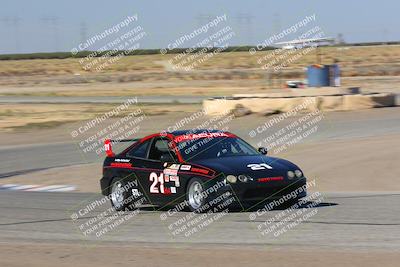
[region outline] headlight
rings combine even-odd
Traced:
[[[295,174],[297,178],[299,178],[303,176],[303,173],[299,170],[295,170]]]
[[[226,180],[230,183],[236,183],[237,181],[237,177],[233,175],[228,175],[226,178]]]
[[[244,174],[238,176],[239,181],[246,183],[252,181],[253,179],[253,178],[247,175],[242,175]]]
[[[291,179],[295,177],[295,173],[292,171],[288,171],[287,174],[288,178]]]

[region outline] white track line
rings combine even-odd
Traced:
[[[72,191],[76,190],[76,186],[70,185],[51,185],[47,186],[35,185],[30,185],[10,184],[5,184],[1,185],[0,183],[0,190],[18,191],[23,190],[21,191],[40,192],[65,192]]]

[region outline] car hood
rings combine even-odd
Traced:
[[[291,170],[293,171],[300,168],[294,164],[289,161],[283,159],[261,155],[255,155],[253,156],[244,156],[226,157],[205,159],[193,161],[193,163],[207,167],[214,170],[218,173],[223,173],[226,175],[231,174],[233,175],[246,174],[256,178],[258,177],[273,176],[277,175],[282,176],[287,176],[287,171]],[[259,164],[265,163],[273,169],[261,165]]]

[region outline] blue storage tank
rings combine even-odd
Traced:
[[[308,86],[311,87],[318,87],[329,86],[330,84],[330,70],[329,65],[312,65],[307,67],[307,72]]]

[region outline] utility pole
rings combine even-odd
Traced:
[[[80,43],[85,43],[87,40],[87,25],[85,21],[81,21],[80,26]]]
[[[244,45],[251,45],[253,42],[253,29],[252,25],[254,17],[254,16],[251,15],[247,13],[238,13],[234,18],[236,21],[239,29],[242,36],[246,36],[245,40],[241,43]]]
[[[59,18],[55,16],[45,16],[41,18],[42,23],[43,23],[50,26],[51,27],[53,32],[53,37],[54,45],[53,47],[54,51],[59,51]]]
[[[17,16],[12,16],[14,17],[5,17],[0,20],[3,22],[10,32],[12,31],[14,36],[15,48],[15,53],[19,53],[21,50],[20,44],[19,27],[22,19],[21,18]]]

